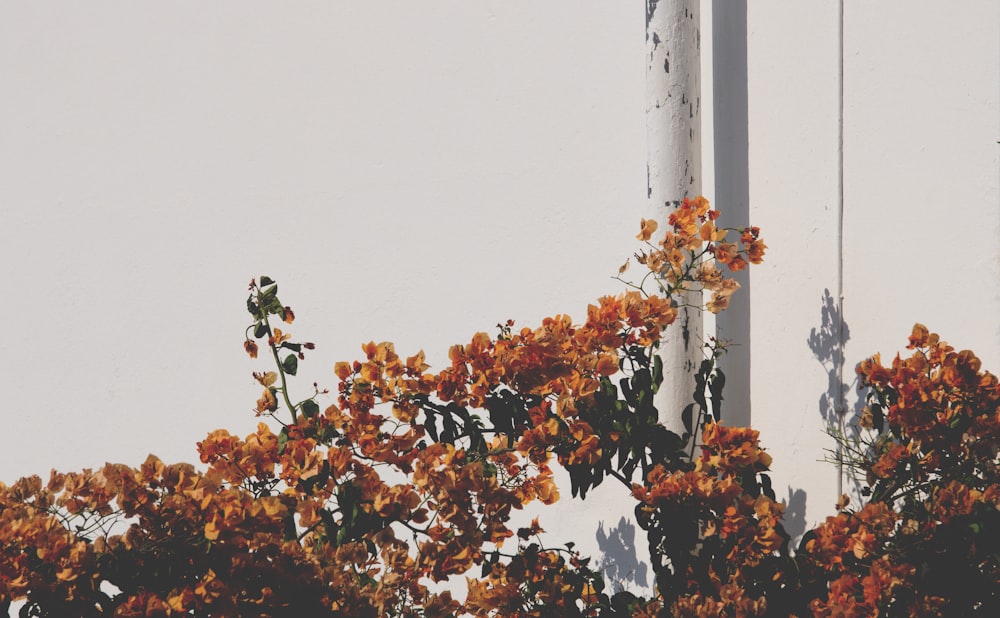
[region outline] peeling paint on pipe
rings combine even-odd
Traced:
[[[647,52],[646,85],[647,175],[647,210],[665,227],[668,214],[685,197],[695,197],[701,193],[700,9],[698,0],[646,0],[646,36]],[[680,411],[692,400],[694,385],[693,374],[702,358],[703,331],[701,311],[685,309],[681,311],[676,325],[668,331],[660,352],[664,368],[664,381],[656,400],[661,422],[674,432],[681,433]],[[687,300],[686,305],[701,307],[701,293],[692,293]]]

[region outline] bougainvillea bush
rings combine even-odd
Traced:
[[[772,463],[754,430],[717,423],[722,377],[715,366],[719,345],[709,345],[678,435],[661,425],[652,399],[663,379],[656,349],[690,289],[706,291],[708,311],[723,311],[738,285],[724,274],[761,262],[765,248],[756,228],[729,230],[716,226],[718,214],[700,197],[682,202],[660,235],[655,221],[642,221],[637,259],[646,275],[624,293],[598,299],[581,323],[559,314],[530,329],[507,322],[450,349],[448,365],[433,373],[421,353],[400,357],[391,343],[366,343],[363,359],[335,364],[336,392],[296,396],[292,381],[312,344],[295,340],[287,331],[295,314],[279,300],[277,284],[265,276],[251,282],[245,352],[268,361],[254,377],[260,384],[258,430],[244,438],[218,429],[197,444],[201,465],[167,464],[152,456],[138,467],[109,463],[101,469],[24,478],[0,490],[0,607],[19,602],[24,616],[517,616],[998,615],[998,385],[970,352],[956,352],[919,326],[910,339],[914,355],[884,368],[876,357],[859,365],[870,398],[857,434],[842,450],[870,497],[857,511],[844,507],[792,548],[767,473]],[[611,590],[573,546],[547,547],[543,539],[544,512],[524,528],[512,524],[512,514],[530,504],[582,498],[604,481],[618,484],[644,532],[657,581],[651,599]],[[567,470],[571,486],[556,487],[553,467]]]
[[[907,359],[897,356],[887,368],[877,355],[858,364],[860,383],[868,389],[867,403],[858,422],[858,438],[845,443],[845,462],[854,468],[868,502],[857,511],[844,511],[807,534],[799,563],[814,594],[809,607],[816,615],[1000,616],[1000,386],[995,376],[982,370],[980,361],[970,350],[957,351],[919,323],[913,328],[907,348],[913,351]]]

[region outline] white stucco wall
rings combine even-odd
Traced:
[[[973,349],[993,371],[1000,371],[1000,74],[1000,3],[984,0],[966,3],[957,11],[913,10],[909,3],[849,4],[845,16],[845,204],[845,316],[852,330],[846,354],[858,358],[879,349],[889,351],[904,341],[913,322],[923,322],[959,349]]]
[[[404,355],[423,347],[433,364],[445,361],[447,347],[510,317],[525,325],[560,311],[580,318],[591,299],[621,289],[609,278],[629,253],[646,196],[643,7],[601,2],[413,3],[86,3],[0,3],[0,274],[8,326],[0,344],[0,372],[6,379],[0,479],[119,461],[138,463],[152,450],[166,460],[194,460],[194,443],[216,426],[249,433],[257,391],[242,347],[246,282],[261,273],[276,278],[298,317],[291,332],[320,344],[303,365],[298,388],[333,384],[332,363],[358,356],[360,342],[391,340]],[[704,192],[735,220],[760,225],[769,248],[766,263],[752,271],[731,318],[719,321],[725,335],[750,341],[731,356],[727,418],[752,422],[775,457],[775,488],[792,502],[790,528],[799,532],[828,514],[836,495],[836,473],[823,458],[823,412],[841,391],[830,354],[843,347],[846,383],[863,355],[900,350],[914,321],[923,321],[957,345],[979,350],[988,367],[1000,368],[1000,163],[1000,10],[995,2],[970,2],[943,14],[935,3],[844,3],[842,37],[838,3],[703,2],[703,95],[704,145]],[[559,531],[594,540],[618,523],[616,493],[557,511]],[[849,337],[841,346],[834,332],[841,288]]]
[[[401,355],[424,349],[432,366],[447,362],[447,348],[510,317],[527,326],[557,312],[583,318],[588,302],[623,287],[610,278],[634,248],[646,189],[644,97],[644,28],[642,7],[561,1],[548,3],[263,3],[0,3],[0,205],[0,277],[9,325],[0,345],[0,374],[7,378],[0,480],[119,461],[138,464],[152,451],[167,461],[196,460],[195,442],[217,426],[245,435],[259,422],[252,411],[260,390],[249,374],[267,365],[250,361],[242,350],[247,282],[262,273],[274,277],[298,316],[290,332],[319,344],[302,365],[295,392],[308,396],[313,381],[334,388],[333,362],[358,358],[362,342],[394,340]],[[623,488],[580,506],[569,502],[541,522],[589,552],[619,524]],[[619,578],[643,581],[640,565],[625,564]]]
[[[770,248],[765,266],[751,272],[752,376],[753,422],[775,457],[775,486],[791,498],[790,528],[799,532],[830,513],[839,488],[828,464],[818,461],[833,444],[822,432],[843,392],[848,415],[855,413],[854,365],[877,351],[887,362],[906,345],[912,323],[922,322],[958,348],[972,348],[995,373],[1000,367],[1000,216],[1000,4],[973,1],[943,12],[934,2],[845,2],[820,5],[791,2],[748,2],[749,196],[751,219],[763,228]],[[843,377],[836,370],[839,353],[843,354]]]
[[[810,4],[788,2],[754,3],[748,9],[749,204],[751,222],[761,227],[768,249],[764,264],[751,272],[751,367],[752,425],[761,431],[763,444],[771,451],[775,461],[773,479],[776,495],[789,500],[789,530],[795,535],[830,512],[836,493],[836,470],[822,460],[829,444],[817,401],[826,394],[830,368],[819,361],[807,344],[812,329],[819,329],[825,289],[837,296],[838,146],[838,36],[836,3]]]
[[[423,347],[433,361],[446,359],[447,347],[510,317],[529,324],[552,312],[582,315],[588,302],[615,287],[610,277],[631,250],[645,186],[641,12],[592,3],[414,4],[301,3],[293,7],[244,2],[147,4],[38,2],[0,4],[0,135],[3,213],[0,271],[10,323],[0,351],[0,370],[8,379],[5,434],[15,437],[15,449],[0,449],[0,474],[5,480],[32,471],[100,464],[107,458],[138,462],[152,449],[166,459],[192,458],[194,441],[216,426],[252,429],[256,390],[242,346],[247,281],[263,272],[275,278],[299,317],[292,333],[320,343],[304,364],[303,392],[314,379],[333,387],[332,362],[356,357],[364,340],[394,340],[402,354]]]

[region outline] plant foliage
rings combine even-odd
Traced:
[[[495,337],[477,332],[467,344],[451,346],[448,365],[432,373],[422,352],[401,358],[391,343],[367,343],[358,361],[336,363],[336,401],[324,408],[318,386],[307,399],[293,398],[290,382],[314,344],[296,341],[286,330],[295,313],[279,300],[277,283],[265,276],[250,283],[245,351],[270,356],[269,369],[253,374],[261,389],[255,410],[262,419],[255,432],[242,438],[220,428],[197,444],[201,465],[167,464],[152,456],[138,467],[108,463],[102,469],[28,477],[0,489],[0,607],[22,601],[22,616],[517,616],[998,615],[998,386],[970,352],[955,352],[919,326],[910,341],[915,355],[885,368],[875,356],[859,367],[871,392],[863,429],[843,450],[870,488],[871,500],[856,512],[845,508],[809,533],[793,554],[768,475],[771,463],[754,430],[718,424],[724,377],[714,365],[722,346],[710,344],[678,435],[662,426],[653,398],[664,378],[656,349],[689,290],[709,291],[708,311],[723,311],[739,285],[723,274],[761,262],[765,248],[757,229],[728,230],[715,226],[718,213],[700,198],[683,202],[654,243],[657,222],[642,220],[638,260],[649,272],[627,292],[597,300],[580,324],[559,314],[530,329],[500,323]],[[651,599],[611,590],[574,546],[546,547],[539,519],[518,528],[511,515],[531,503],[551,504],[560,499],[552,466],[568,471],[571,498],[583,499],[605,480],[619,485],[647,539],[657,584]],[[463,595],[434,582],[454,583],[464,577]]]

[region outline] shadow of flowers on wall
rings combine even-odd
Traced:
[[[600,521],[596,534],[596,539],[602,555],[599,569],[604,575],[614,592],[626,590],[631,586],[649,588],[648,565],[639,561],[636,551],[636,525],[622,516],[616,526],[605,530],[605,523]]]

